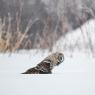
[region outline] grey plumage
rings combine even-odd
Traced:
[[[47,57],[36,66],[32,68],[29,69],[23,73],[21,74],[51,74],[52,73],[52,69],[56,66],[63,62],[64,58],[64,55],[61,53],[57,52],[55,53],[54,53],[50,55]]]

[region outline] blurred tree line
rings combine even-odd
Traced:
[[[95,1],[93,0],[0,0],[0,17],[4,22],[4,19],[10,16],[11,20],[11,28],[12,28],[10,32],[14,32],[17,31],[17,24],[19,21],[19,28],[21,32],[25,32],[26,29],[29,23],[29,21],[34,22],[29,24],[31,24],[29,29],[28,30],[27,35],[28,33],[28,40],[29,38],[32,42],[32,48],[39,47],[43,47],[45,48],[49,46],[52,46],[54,40],[55,42],[60,36],[64,35],[69,31],[73,29],[75,29],[82,25],[85,22],[89,19],[94,18],[95,10]],[[7,26],[8,22],[6,19],[6,28]],[[38,45],[39,42],[40,44],[40,46],[36,46]]]

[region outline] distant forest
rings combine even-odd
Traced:
[[[65,37],[66,33],[67,33],[74,29],[78,28],[79,27],[85,22],[89,19],[94,18],[95,10],[95,1],[93,0],[0,0],[0,17],[1,29],[2,35],[1,39],[6,40],[8,39],[10,33],[11,35],[9,42],[13,45],[9,46],[7,45],[6,49],[11,47],[13,49],[14,46],[16,48],[13,50],[20,49],[42,48],[50,48],[63,34]],[[3,36],[8,34],[7,33],[8,31],[9,35],[5,37]]]

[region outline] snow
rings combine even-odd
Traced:
[[[1,90],[0,91],[0,95],[95,95],[95,78],[93,73],[64,73],[64,75],[57,75],[59,74],[55,75],[54,74],[52,75],[18,75],[20,74],[16,75],[8,75],[4,78],[1,78],[0,81],[0,86]]]
[[[69,49],[71,51],[75,50],[75,49],[92,52],[95,52],[95,48],[94,50],[95,46],[95,19],[90,19],[92,20],[87,21],[84,25],[77,29],[73,31],[72,31],[65,36],[66,37],[61,37],[54,46],[54,50],[56,50],[56,48],[60,50],[66,50],[64,49],[68,50]]]
[[[55,44],[52,52],[50,52],[47,50],[30,50],[28,51],[24,50],[10,54],[8,53],[2,54],[1,52],[0,57],[0,95],[95,95],[95,59],[90,50],[85,46],[90,42],[88,41],[90,40],[86,39],[87,35],[87,33],[89,33],[89,36],[91,36],[91,42],[94,48],[94,28],[95,22],[94,20],[90,20],[81,27],[82,31],[84,34],[85,38],[82,37],[80,29],[78,29],[70,34],[66,35],[65,39],[63,36],[56,44]],[[26,75],[20,74],[29,68],[34,66],[44,59],[47,56],[51,53],[57,51],[64,53],[64,58],[65,58],[64,62],[57,67],[53,69],[53,74],[43,75]],[[74,47],[74,45],[77,41],[78,40],[80,48],[76,47]],[[90,26],[91,27],[89,31],[91,31],[91,32],[84,32],[86,31],[84,27],[86,25],[88,25],[86,29],[88,30]],[[69,47],[69,44],[73,47],[71,51]],[[63,44],[67,42],[65,41],[68,41],[67,44]],[[66,48],[64,48],[65,46],[63,45],[66,45]],[[90,24],[91,22],[91,26]],[[85,44],[84,42],[85,40]]]
[[[73,53],[73,57],[70,57],[67,52],[64,52],[65,57],[65,61],[60,65],[53,70],[53,74],[49,75],[22,75],[21,73],[25,71],[27,69],[31,67],[36,65],[39,62],[45,57],[48,55],[48,51],[47,50],[43,52],[26,51],[28,52],[26,53],[16,53],[9,55],[11,54],[1,54],[0,57],[0,95],[95,95],[95,60],[92,56],[86,55],[77,51],[76,50],[75,56]],[[24,50],[23,52],[25,52]]]

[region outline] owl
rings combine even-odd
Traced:
[[[48,56],[42,61],[38,64],[36,64],[38,65],[34,67],[27,70],[23,73],[21,74],[51,74],[54,67],[59,65],[60,64],[64,61],[64,55],[61,53],[58,52],[54,53]]]

